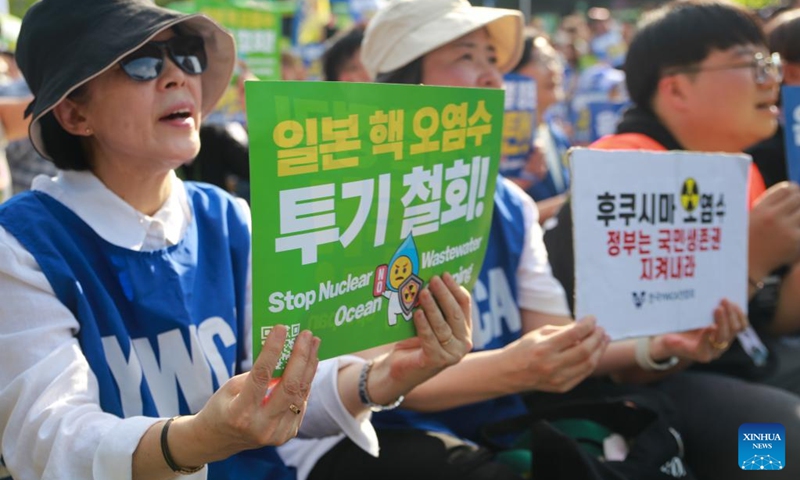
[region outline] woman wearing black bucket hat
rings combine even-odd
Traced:
[[[431,280],[431,295],[423,296],[423,308],[415,318],[420,341],[375,360],[370,369],[362,369],[363,360],[348,357],[317,363],[318,340],[308,331],[298,334],[282,380],[268,393],[271,373],[281,354],[288,329],[275,326],[255,361],[250,350],[251,318],[249,213],[244,205],[212,186],[181,182],[172,170],[197,155],[199,121],[211,110],[230,80],[236,53],[231,36],[206,17],[166,11],[145,0],[42,0],[30,9],[23,22],[16,55],[32,91],[30,138],[38,151],[61,170],[56,178],[37,177],[31,190],[0,207],[0,347],[4,361],[0,374],[0,427],[2,434],[0,477],[88,479],[169,478],[181,473],[212,478],[295,478],[273,448],[300,432],[307,436],[346,435],[374,455],[378,450],[363,392],[376,404],[390,404],[410,389],[461,358],[470,347],[469,298],[450,278]],[[440,343],[431,331],[451,333],[453,340]]]

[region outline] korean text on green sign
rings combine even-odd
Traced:
[[[256,356],[272,325],[289,325],[290,338],[307,328],[322,339],[319,353],[321,360],[414,336],[412,316],[420,290],[432,276],[448,271],[465,287],[471,288],[480,271],[489,232],[502,135],[503,95],[501,90],[331,82],[247,82],[246,87],[251,163],[251,194],[253,218],[253,343]],[[289,356],[289,341],[282,362]]]

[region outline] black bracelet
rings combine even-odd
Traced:
[[[160,436],[162,453],[166,463],[173,472],[182,475],[189,475],[197,472],[203,469],[205,465],[187,468],[179,467],[175,462],[170,452],[167,439],[169,427],[173,421],[180,416],[175,416],[166,421],[162,428],[161,437]]]

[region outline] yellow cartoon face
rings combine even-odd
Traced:
[[[389,269],[389,285],[396,290],[412,273],[412,266],[410,258],[406,256],[399,256],[392,264]]]

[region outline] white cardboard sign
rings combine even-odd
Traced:
[[[687,152],[604,151],[575,148],[571,153],[575,264],[575,307],[577,316],[594,315],[612,338],[617,339],[689,330],[713,323],[713,310],[724,297],[745,309],[747,304],[747,182],[750,159],[747,155],[710,154]]]

